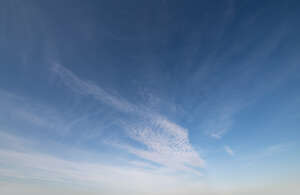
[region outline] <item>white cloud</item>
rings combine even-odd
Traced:
[[[240,107],[240,105],[233,105],[227,106],[221,105],[215,110],[211,111],[208,115],[202,126],[205,130],[206,134],[213,138],[218,139],[220,139],[231,129],[234,122],[234,115]]]
[[[26,147],[27,143],[21,141],[19,144],[23,146],[22,151],[18,149],[0,149],[0,162],[1,166],[0,171],[0,177],[12,178],[30,183],[37,181],[42,182],[46,182],[50,184],[59,184],[59,186],[71,186],[76,191],[80,191],[83,189],[89,189],[93,191],[98,191],[108,194],[118,194],[126,192],[132,194],[173,194],[177,191],[184,191],[196,185],[197,181],[182,177],[179,175],[169,173],[167,169],[149,165],[147,162],[135,161],[126,165],[121,165],[116,162],[112,165],[98,161],[88,162],[82,160],[78,161],[64,159],[51,155],[40,153]],[[9,135],[14,140],[22,140],[17,137]],[[0,192],[3,192],[4,188],[0,188]]]
[[[72,139],[77,139],[84,141],[92,136],[96,136],[102,131],[98,128],[109,128],[112,123],[111,120],[121,121],[121,123],[116,125],[124,129],[129,138],[143,144],[143,147],[133,146],[127,147],[123,147],[126,151],[144,159],[157,163],[173,170],[174,171],[178,170],[182,171],[183,170],[190,173],[200,174],[189,167],[204,167],[204,162],[193,148],[189,141],[188,134],[188,130],[170,121],[156,113],[147,111],[140,108],[139,112],[131,112],[137,120],[127,120],[123,117],[116,119],[115,115],[109,116],[107,114],[103,116],[95,123],[89,120],[89,116],[94,113],[81,113],[80,115],[76,114],[69,119],[71,117],[63,117],[61,113],[50,107],[33,103],[33,101],[18,96],[19,102],[14,101],[15,98],[9,98],[6,103],[9,107],[11,113],[18,122],[11,123],[10,127],[21,128],[22,124],[22,121],[30,123],[37,129],[50,130],[51,133],[56,133],[65,137],[68,136],[68,132],[73,134]],[[108,138],[101,138],[98,136],[97,139],[104,139],[98,141],[103,141]],[[88,131],[83,133],[84,129],[79,129],[82,128],[88,128]],[[95,124],[98,129],[93,130]],[[146,149],[142,149],[145,145]]]
[[[128,137],[144,145],[147,149],[141,149],[141,147],[125,146],[121,144],[127,151],[136,155],[141,158],[151,161],[175,170],[183,170],[196,173],[191,167],[204,167],[204,161],[193,148],[189,141],[188,134],[188,130],[168,120],[164,117],[154,112],[150,111],[145,107],[137,106],[119,97],[112,95],[96,85],[82,80],[69,70],[61,65],[55,64],[52,69],[54,73],[58,75],[67,86],[80,94],[93,96],[98,100],[114,107],[120,111],[123,111],[133,115],[138,120],[126,120],[120,119],[121,123],[121,127],[125,128],[128,135]]]
[[[289,150],[291,148],[292,144],[282,143],[281,144],[277,144],[266,147],[264,151],[263,150],[263,154],[267,156],[271,156],[271,155],[283,152]]]
[[[68,108],[63,111],[59,108],[44,104],[41,104],[31,98],[25,97],[4,91],[0,89],[0,121],[3,125],[8,127],[17,131],[27,131],[25,130],[35,131],[36,136],[42,132],[46,132],[56,136],[63,136],[65,137],[71,134],[76,135],[73,138],[84,140],[94,139],[100,136],[103,131],[113,125],[114,125],[115,121],[111,120],[114,116],[115,112],[110,110],[100,110],[86,111],[85,106],[80,107],[80,106],[71,104]],[[75,108],[77,111],[73,112]]]
[[[107,114],[99,119],[97,123],[92,124],[88,117],[91,113],[85,113],[77,114],[66,117],[56,110],[44,105],[38,105],[31,100],[21,97],[15,96],[11,94],[6,99],[9,105],[8,108],[19,123],[14,123],[19,128],[22,123],[20,120],[28,122],[40,129],[49,129],[53,133],[65,136],[68,136],[68,132],[74,129],[77,133],[85,130],[77,128],[89,128],[88,132],[84,133],[80,133],[77,137],[73,134],[72,139],[85,139],[85,137],[94,136],[99,130],[91,132],[95,124],[102,127],[109,126],[112,122],[107,123],[104,121],[111,121],[111,118],[117,122],[119,127],[123,128],[130,139],[142,144],[142,146],[138,146],[134,144],[129,145],[121,143],[126,151],[135,155],[140,158],[157,163],[174,172],[179,171],[200,175],[199,171],[195,171],[194,168],[204,168],[204,161],[194,149],[189,140],[188,130],[145,107],[136,106],[121,98],[113,95],[105,91],[101,88],[92,83],[81,80],[71,71],[60,65],[57,64],[52,67],[52,71],[63,81],[65,85],[80,94],[89,95],[104,103],[113,107],[119,111],[132,115],[136,120],[129,120],[121,116],[107,116]]]
[[[271,159],[277,156],[281,156],[284,152],[295,149],[296,148],[292,148],[295,146],[293,142],[289,143],[281,143],[270,145],[255,151],[253,151],[253,153],[246,155],[240,159],[244,162],[246,162],[245,165],[249,167],[250,166],[256,165],[267,159]]]
[[[4,92],[0,89],[0,105],[2,109],[0,111],[0,118],[3,120],[2,123],[7,125],[12,129],[26,129],[29,124],[31,129],[31,130],[36,129],[40,131],[47,131],[61,135],[65,134],[65,126],[68,122],[66,119],[66,114],[62,114],[58,111],[49,106],[42,104],[37,103],[32,99],[16,95],[8,92]]]
[[[141,125],[128,127],[130,137],[138,142],[143,144],[147,149],[143,149],[129,148],[129,151],[135,154],[140,157],[160,164],[170,168],[181,170],[187,170],[192,171],[188,166],[200,167],[204,167],[204,161],[200,158],[198,154],[193,148],[189,142],[187,130],[163,118],[159,117],[142,123]]]
[[[133,111],[135,108],[135,106],[129,103],[125,100],[120,97],[113,95],[97,85],[93,83],[88,81],[84,81],[79,78],[72,72],[63,66],[59,64],[54,64],[52,67],[52,71],[63,81],[66,86],[70,88],[74,91],[80,94],[84,95],[88,95],[92,96],[96,99],[104,103],[112,106],[119,110],[128,112],[129,111]]]
[[[224,146],[225,151],[230,155],[233,156],[235,155],[235,152],[228,146]]]

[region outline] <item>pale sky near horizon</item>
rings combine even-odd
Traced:
[[[1,0],[0,6],[0,194],[19,195],[59,194],[152,195],[295,195],[300,194],[300,110],[300,24],[300,2],[295,0],[280,1],[232,0],[221,1],[131,0],[48,0]]]

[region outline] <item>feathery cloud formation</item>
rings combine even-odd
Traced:
[[[54,64],[52,67],[52,71],[59,77],[68,88],[82,95],[89,95],[102,102],[113,107],[119,111],[127,113],[130,115],[134,115],[138,120],[125,121],[124,119],[122,125],[125,129],[129,138],[146,146],[146,149],[141,149],[137,147],[129,146],[124,147],[130,152],[142,158],[176,170],[182,170],[189,171],[193,170],[188,166],[203,167],[204,161],[193,148],[188,139],[188,130],[168,120],[164,117],[157,113],[149,111],[146,107],[137,106],[120,97],[111,94],[103,89],[99,86],[81,79],[72,72],[60,64]]]

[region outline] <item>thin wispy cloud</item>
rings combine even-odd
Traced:
[[[226,152],[227,153],[231,156],[234,156],[235,154],[235,152],[231,149],[232,148],[228,146],[224,146],[224,148]]]
[[[72,136],[72,140],[75,142],[83,142],[98,139],[102,132],[116,124],[116,122],[110,119],[114,116],[114,111],[104,111],[100,109],[90,111],[88,108],[87,110],[71,105],[73,107],[64,112],[50,105],[42,104],[35,101],[34,99],[25,97],[4,91],[0,91],[0,104],[2,109],[0,112],[0,120],[4,128],[16,132],[21,131],[22,133],[29,132],[34,132],[34,137],[38,138],[42,134],[47,134],[51,137],[63,137],[68,138]],[[76,112],[72,111],[76,108]],[[97,117],[101,116],[101,118]]]
[[[285,152],[292,148],[293,147],[293,143],[279,143],[281,144],[276,144],[268,146],[261,152],[261,155],[266,156],[270,156],[275,155],[280,153]]]
[[[189,141],[188,130],[169,120],[157,113],[149,111],[146,107],[141,107],[135,106],[127,101],[123,100],[104,91],[99,87],[83,80],[78,77],[72,72],[61,65],[54,64],[52,70],[64,83],[64,85],[81,95],[85,95],[90,96],[110,106],[114,107],[118,111],[127,113],[134,116],[139,120],[130,120],[117,116],[117,125],[123,129],[129,138],[145,146],[145,149],[131,146],[126,148],[127,152],[131,153],[143,159],[145,159],[172,169],[174,171],[179,170],[194,173],[199,175],[201,173],[189,167],[198,167],[203,168],[205,162],[194,149]],[[65,136],[73,131],[76,134],[80,124],[87,120],[92,113],[82,116],[79,114],[73,114],[72,119],[66,119],[66,117],[60,117],[62,114],[48,106],[38,105],[25,98],[19,97],[22,101],[15,103],[11,98],[9,103],[14,109],[14,115],[26,122],[30,123],[39,128],[53,130],[57,131],[58,134]],[[92,124],[84,127],[90,129],[85,133],[79,133],[81,140],[100,133],[94,132],[91,131],[97,127]],[[106,128],[105,126],[111,126],[112,122],[106,124],[104,120],[108,120],[109,118],[102,116],[102,120],[96,123],[101,125],[97,129],[102,128]],[[129,105],[130,109],[124,109]],[[82,128],[79,132],[84,131]]]
[[[135,154],[139,157],[174,169],[175,170],[181,170],[192,171],[192,169],[187,166],[204,167],[204,160],[200,158],[199,154],[195,151],[189,141],[188,134],[188,130],[168,120],[159,114],[149,111],[146,107],[136,106],[128,102],[105,91],[97,85],[85,81],[76,76],[74,73],[61,65],[55,64],[52,69],[53,72],[59,76],[66,86],[82,95],[90,95],[103,102],[114,107],[119,110],[128,112],[138,118],[138,120],[126,120],[120,119],[121,124],[127,133],[128,137],[146,146],[146,151],[139,148],[134,148],[133,146],[127,147],[128,152]]]
[[[267,59],[271,58],[272,53],[277,51],[281,43],[286,37],[288,30],[285,26],[287,25],[288,21],[281,21],[276,28],[278,30],[272,32],[270,36],[264,38],[261,42],[257,43],[256,47],[250,51],[247,50],[250,46],[256,40],[246,39],[233,41],[230,45],[223,45],[229,49],[220,52],[217,44],[216,47],[217,49],[210,52],[201,62],[202,65],[194,72],[190,76],[190,80],[189,85],[199,88],[200,94],[204,97],[200,105],[207,105],[198,107],[192,109],[206,110],[209,114],[205,118],[200,126],[205,132],[206,135],[216,139],[221,139],[234,128],[235,120],[239,112],[253,104],[273,90],[279,87],[283,83],[289,80],[289,78],[296,70],[293,62],[288,61],[283,70],[275,66],[269,73],[261,74],[264,70],[263,65]],[[229,72],[225,76],[221,73],[228,72],[224,65],[230,62],[231,58],[245,49],[247,57],[240,59],[237,64],[232,64],[235,68],[234,72]],[[248,18],[243,25],[257,22],[259,17],[255,15]],[[198,86],[196,83],[205,83],[205,85]],[[252,81],[254,77],[257,81]],[[257,13],[258,16],[263,13]],[[250,33],[245,31],[245,34]]]
[[[118,190],[132,191],[132,193],[141,193],[145,190],[151,191],[151,188],[165,188],[156,193],[168,193],[173,192],[174,186],[181,188],[180,186],[191,186],[189,179],[183,179],[173,174],[169,174],[162,168],[158,168],[154,166],[150,166],[150,170],[148,164],[137,161],[128,165],[110,165],[99,161],[91,162],[66,160],[61,158],[46,154],[43,154],[27,148],[23,141],[18,144],[23,145],[23,150],[15,149],[0,149],[0,163],[7,168],[5,169],[0,169],[0,176],[3,177],[18,179],[22,179],[25,177],[29,180],[55,183],[59,184],[72,185],[76,184],[80,186],[87,187],[94,189],[99,189],[112,192],[113,186],[118,183]],[[16,137],[10,135],[10,137],[14,137],[14,140],[20,140]],[[129,181],[128,178],[132,178]]]
[[[137,155],[142,158],[152,161],[171,168],[182,170],[192,170],[188,166],[200,167],[204,167],[204,160],[201,159],[198,154],[193,148],[189,142],[187,130],[163,118],[155,118],[147,124],[143,123],[136,126],[132,125],[127,127],[129,131],[129,136],[134,140],[146,146],[145,150],[141,149],[137,149],[131,148],[129,151]]]
[[[37,103],[32,99],[28,98],[18,95],[0,90],[0,99],[2,107],[2,112],[0,112],[2,119],[6,119],[1,123],[5,124],[13,120],[18,122],[12,123],[11,128],[25,128],[19,124],[23,124],[24,127],[28,125],[37,128],[41,132],[51,131],[55,133],[63,135],[65,132],[65,126],[68,122],[65,116],[55,109],[49,106],[42,104]]]
[[[263,147],[265,148],[261,148],[254,153],[249,155],[246,155],[240,159],[248,166],[251,166],[263,160],[276,158],[277,157],[291,151],[295,149],[295,144],[293,143],[279,143],[277,144],[270,145]]]
[[[74,91],[82,95],[91,96],[100,101],[104,103],[112,106],[122,111],[126,111],[126,112],[135,110],[135,106],[122,99],[121,97],[117,97],[104,90],[104,89],[95,84],[91,82],[82,80],[78,77],[72,72],[63,66],[57,63],[52,65],[51,69],[61,80],[68,87]]]

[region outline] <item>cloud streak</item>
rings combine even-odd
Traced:
[[[82,80],[78,77],[72,72],[70,70],[59,64],[54,64],[51,69],[63,82],[66,86],[70,88],[74,91],[82,95],[84,95],[91,96],[100,101],[104,103],[112,106],[122,111],[128,112],[131,111],[135,110],[135,106],[129,103],[125,100],[120,97],[117,97],[111,94],[102,88],[98,86],[91,82]]]
[[[90,82],[85,81],[76,76],[75,74],[63,66],[58,64],[54,64],[52,70],[63,82],[70,89],[77,92],[82,95],[89,95],[104,103],[113,107],[120,111],[134,116],[135,120],[121,120],[120,126],[124,128],[129,138],[141,144],[147,148],[143,149],[139,147],[127,146],[127,144],[121,147],[126,149],[127,151],[134,154],[139,157],[176,170],[182,170],[195,172],[190,167],[204,167],[204,160],[200,158],[197,152],[193,148],[189,141],[188,134],[188,130],[168,120],[159,114],[151,111],[147,107],[137,106],[121,98],[109,93],[100,87]]]
[[[134,194],[144,193],[149,194],[153,193],[153,189],[156,189],[154,193],[161,194],[168,193],[172,194],[181,189],[188,188],[194,185],[189,179],[178,177],[178,175],[168,174],[167,169],[150,166],[150,170],[147,163],[136,162],[125,165],[116,164],[112,165],[98,161],[89,162],[83,161],[66,160],[52,155],[44,154],[35,151],[26,147],[25,142],[22,141],[18,144],[23,146],[22,152],[18,148],[10,149],[0,149],[0,162],[3,168],[0,168],[0,176],[2,177],[18,179],[19,180],[49,182],[59,184],[64,184],[64,186],[73,185],[83,188],[95,189],[104,193],[113,194],[118,194],[125,191]],[[22,140],[17,137],[10,135],[15,140]],[[117,192],[115,186],[117,185]],[[146,170],[145,166],[148,166]]]
[[[227,153],[231,156],[234,156],[235,154],[235,152],[231,149],[232,148],[228,146],[224,146],[224,148],[226,152]]]
[[[194,150],[189,142],[187,130],[165,119],[160,117],[161,118],[155,118],[150,121],[148,125],[143,124],[136,126],[131,126],[127,127],[129,131],[129,136],[134,140],[144,145],[147,149],[134,149],[130,148],[129,151],[143,158],[166,166],[174,169],[183,170],[187,170],[192,171],[188,166],[200,167],[204,167],[204,160],[201,159],[195,150]]]

